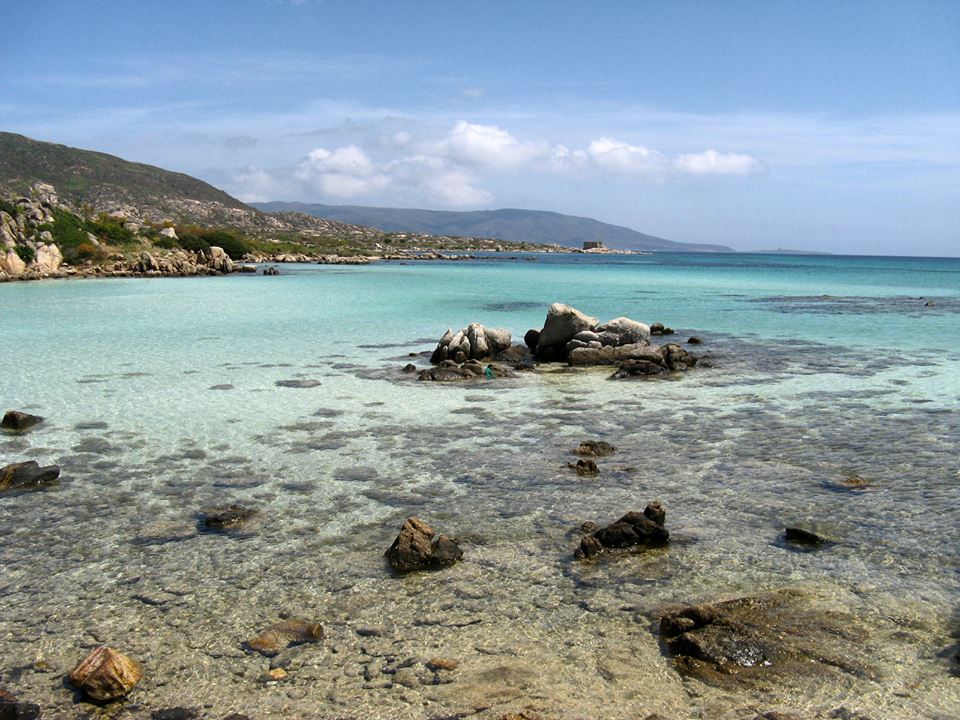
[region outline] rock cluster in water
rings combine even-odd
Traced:
[[[460,364],[470,360],[480,360],[493,357],[511,346],[511,334],[508,330],[487,328],[478,323],[473,323],[455,333],[451,328],[443,334],[431,358],[431,364],[439,364],[448,359]]]
[[[463,552],[456,542],[444,534],[438,534],[428,525],[415,515],[405,521],[397,537],[385,554],[386,559],[392,568],[400,572],[407,572],[417,570],[442,568],[453,564],[462,558]]]
[[[574,554],[576,559],[583,559],[595,556],[606,550],[640,547],[661,547],[669,543],[669,533],[665,527],[665,508],[658,502],[654,501],[648,504],[643,512],[629,512],[615,522],[604,527],[599,527],[592,523],[586,523],[583,527],[587,532]]]

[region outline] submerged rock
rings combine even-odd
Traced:
[[[15,410],[8,410],[4,415],[0,425],[4,429],[20,432],[23,432],[44,421],[43,417],[30,414]]]
[[[286,379],[275,381],[274,386],[292,388],[311,388],[319,386],[322,384],[320,381],[307,379]]]
[[[806,593],[789,589],[724,602],[697,604],[668,610],[660,616],[660,634],[680,671],[708,683],[731,689],[761,685],[773,689],[792,682],[791,676],[811,676],[819,684],[829,683],[827,673],[842,672],[869,678],[875,671],[863,664],[865,636],[850,617],[829,606],[824,611],[817,607]]]
[[[655,346],[645,346],[649,349],[631,352],[630,357],[623,362],[620,367],[610,378],[614,379],[636,377],[664,375],[670,372],[683,372],[697,365],[699,359],[676,343],[670,343],[659,347]],[[624,348],[616,348],[622,351]]]
[[[581,442],[577,448],[573,452],[576,454],[584,456],[601,457],[610,455],[614,453],[616,449],[613,445],[604,441],[589,440]]]
[[[417,570],[442,568],[453,564],[462,558],[463,552],[455,541],[444,534],[436,534],[432,528],[416,516],[412,516],[405,521],[397,537],[385,554],[387,561],[394,570],[405,572]]]
[[[305,643],[314,643],[322,641],[325,636],[324,627],[319,623],[312,623],[302,620],[287,620],[270,626],[253,638],[245,642],[248,648],[265,656],[272,657],[277,655],[290,646]]]
[[[201,524],[204,529],[220,531],[225,531],[237,529],[259,513],[256,509],[237,504],[233,504],[227,507],[204,510],[201,514]]]
[[[91,698],[98,701],[110,701],[126,695],[144,677],[144,670],[140,663],[128,657],[116,649],[105,646],[101,646],[96,648],[69,673],[69,681]]]
[[[664,526],[665,522],[665,509],[660,502],[655,501],[648,504],[643,512],[630,512],[608,526],[592,529],[581,541],[580,547],[574,553],[575,559],[582,559],[594,556],[606,550],[636,547],[661,547],[669,543],[669,533]]]
[[[60,466],[54,465],[41,467],[36,461],[26,461],[5,466],[0,471],[0,491],[38,488],[55,482],[60,474]]]
[[[417,376],[419,381],[448,382],[473,381],[477,380],[515,377],[514,373],[507,368],[494,364],[483,365],[477,361],[473,360],[459,364],[451,360],[445,360],[438,366],[420,371]]]

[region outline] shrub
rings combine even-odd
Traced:
[[[35,252],[32,246],[26,245],[18,245],[14,247],[16,253],[24,263],[28,264],[35,259]]]
[[[181,247],[180,243],[175,239],[159,235],[151,240],[152,244],[156,247],[164,249],[175,249]]]
[[[52,213],[54,218],[54,222],[40,225],[38,231],[49,231],[66,256],[68,250],[74,249],[82,243],[88,243],[86,225],[85,221],[72,213],[61,209],[54,209]]]
[[[99,254],[99,249],[92,244],[84,242],[77,246],[73,252],[75,259],[82,261],[95,259]]]
[[[207,243],[208,247],[213,246],[218,246],[222,248],[231,259],[238,260],[250,250],[249,246],[243,239],[225,231],[210,231],[202,234],[200,238]]]
[[[10,217],[16,218],[19,212],[19,210],[15,203],[4,198],[0,198],[0,211],[3,211],[12,216]]]
[[[130,244],[136,240],[135,234],[130,230],[123,226],[123,222],[117,219],[101,213],[97,218],[86,222],[87,230],[98,237],[101,242],[112,245],[119,245]]]

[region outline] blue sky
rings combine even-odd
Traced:
[[[6,6],[0,28],[0,129],[113,154],[198,176],[246,200],[283,200],[456,209],[527,207],[588,216],[680,241],[725,243],[739,249],[786,247],[852,253],[960,255],[960,2],[516,2],[336,2],[332,0],[132,3],[47,1]]]

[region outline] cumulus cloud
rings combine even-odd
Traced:
[[[460,119],[445,138],[431,148],[434,154],[460,164],[471,166],[495,168],[517,167],[536,157],[546,155],[547,148],[545,144],[522,142],[506,131],[493,125],[472,124]]]
[[[664,158],[662,154],[647,147],[634,145],[606,137],[602,137],[590,142],[585,153],[596,167],[613,172],[628,174],[641,174],[656,171],[664,166]]]
[[[374,163],[362,149],[355,145],[349,145],[331,151],[324,148],[313,149],[299,165],[295,173],[296,178],[308,184],[324,194],[340,198],[350,198],[366,194],[383,188],[390,184],[390,178],[378,170]]]
[[[711,148],[703,152],[695,154],[685,154],[678,157],[675,162],[675,166],[679,171],[695,175],[706,175],[710,174],[727,175],[744,175],[749,174],[759,169],[760,164],[757,159],[747,154],[729,153],[721,153]]]

